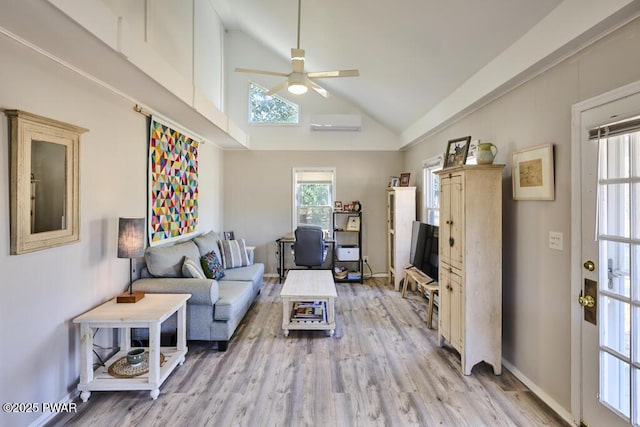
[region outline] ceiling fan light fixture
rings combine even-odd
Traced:
[[[290,93],[298,95],[305,94],[308,90],[307,86],[303,84],[299,83],[289,83],[288,86],[288,90]]]
[[[359,70],[343,70],[312,72],[311,73],[305,72],[305,50],[300,48],[300,36],[301,0],[298,0],[297,39],[297,43],[296,48],[291,48],[291,73],[286,73],[243,68],[236,68],[237,72],[261,74],[266,75],[287,77],[288,78],[268,91],[266,95],[273,95],[286,87],[291,94],[300,95],[307,93],[311,89],[322,97],[327,98],[328,94],[326,89],[314,82],[312,79],[321,78],[350,77],[355,77],[359,76]]]
[[[292,73],[289,78],[288,85],[288,91],[293,94],[299,95],[304,94],[309,90],[304,80],[304,75],[300,73]]]

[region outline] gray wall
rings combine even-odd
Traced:
[[[234,230],[236,238],[247,238],[247,244],[256,246],[256,259],[266,263],[266,272],[276,273],[275,239],[292,232],[292,167],[336,167],[337,183],[336,199],[345,202],[358,200],[362,203],[363,219],[363,255],[368,255],[374,273],[386,271],[386,187],[390,176],[402,173],[402,152],[369,152],[295,151],[291,152],[271,151],[224,151],[224,180],[227,190],[224,195],[224,226],[226,230]]]
[[[500,148],[495,163],[505,163],[503,194],[503,264],[503,356],[547,394],[570,412],[570,349],[571,330],[569,305],[573,303],[570,293],[571,192],[571,106],[578,102],[640,79],[640,20],[636,20],[477,111],[404,153],[405,168],[415,174],[420,173],[421,161],[446,150],[447,140],[467,135],[494,143]],[[556,201],[513,201],[511,183],[511,153],[524,148],[553,142],[555,150]],[[564,251],[548,249],[548,231],[561,231],[564,236]]]
[[[80,195],[81,239],[78,243],[21,255],[9,255],[10,238],[9,221],[9,161],[8,122],[5,114],[0,114],[0,170],[4,175],[0,189],[0,288],[0,306],[0,402],[59,402],[75,391],[79,378],[79,328],[71,319],[124,291],[129,281],[129,262],[116,256],[118,216],[146,216],[148,119],[132,110],[132,103],[42,56],[4,37],[0,37],[0,57],[12,66],[0,67],[0,108],[20,109],[87,128],[88,132],[82,135],[80,145]],[[222,152],[211,144],[201,146],[199,155],[200,175],[200,193],[199,214],[201,230],[220,229],[222,222],[221,202],[223,183],[221,173]],[[0,412],[0,426],[25,426],[45,413],[10,414]],[[112,345],[113,334],[102,328],[97,335],[99,344]]]

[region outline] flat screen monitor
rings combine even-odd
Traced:
[[[436,280],[438,279],[438,249],[439,227],[428,224],[422,223],[418,221],[414,221],[412,227],[412,237],[410,253],[410,263],[428,276]]]

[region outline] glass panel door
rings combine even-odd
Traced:
[[[600,389],[599,398],[602,403],[620,416],[635,425],[640,424],[639,404],[640,396],[640,327],[640,274],[638,270],[640,266],[640,175],[640,132],[601,139],[599,146],[598,201],[598,222],[599,276],[599,337]]]

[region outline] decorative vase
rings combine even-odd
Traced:
[[[476,158],[477,164],[481,165],[488,164],[492,164],[498,151],[497,147],[493,144],[489,142],[479,142],[477,148]]]

